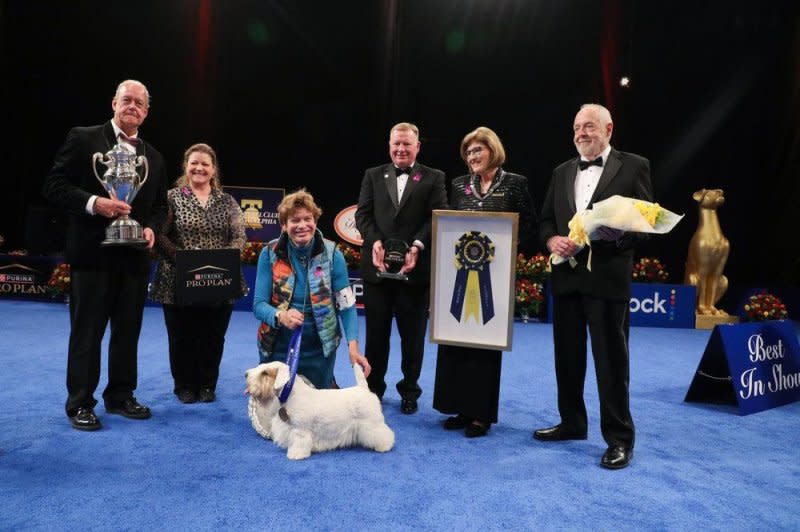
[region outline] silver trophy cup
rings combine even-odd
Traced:
[[[139,156],[117,144],[105,154],[98,152],[92,156],[92,167],[96,177],[112,199],[117,199],[131,204],[138,192],[147,180],[149,172],[148,162],[146,156]],[[143,236],[143,228],[138,222],[124,214],[111,223],[106,229],[106,238],[100,246],[126,246],[143,247],[147,246],[147,241]],[[108,168],[101,179],[96,169],[98,161]],[[140,165],[144,167],[144,177],[140,178],[137,169]]]

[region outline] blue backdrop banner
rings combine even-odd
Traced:
[[[234,197],[242,209],[245,221],[247,241],[268,242],[280,236],[281,229],[278,218],[277,207],[283,199],[285,194],[285,189],[279,188],[267,188],[226,186],[223,190]]]
[[[633,283],[630,303],[631,325],[639,326],[690,328],[695,328],[695,310],[696,288],[690,285],[662,284]]]
[[[696,287],[689,285],[663,284],[633,283],[630,304],[630,325],[636,326],[687,328],[695,328],[695,313]],[[547,294],[547,321],[552,323],[552,295],[548,285]]]

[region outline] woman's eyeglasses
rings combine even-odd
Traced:
[[[478,155],[483,152],[483,147],[478,146],[474,148],[466,150],[465,154],[468,157],[472,155]]]

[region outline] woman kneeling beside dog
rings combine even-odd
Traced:
[[[302,327],[301,354],[297,371],[319,389],[330,388],[335,385],[333,374],[336,352],[340,340],[339,317],[349,346],[350,362],[361,366],[367,376],[371,369],[367,359],[359,352],[357,313],[344,257],[332,241],[325,239],[316,226],[322,211],[316,204],[312,195],[302,189],[284,197],[277,210],[283,234],[263,248],[259,258],[254,296],[254,314],[261,323],[258,332],[258,342],[261,363],[284,362],[292,332],[298,327]]]

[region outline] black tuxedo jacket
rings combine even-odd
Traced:
[[[592,272],[586,268],[589,248],[585,248],[575,257],[579,264],[574,268],[567,262],[552,267],[552,291],[554,295],[581,294],[610,299],[627,301],[630,297],[633,247],[644,235],[627,233],[618,242],[592,241]],[[641,156],[612,149],[590,202],[588,208],[598,201],[617,195],[652,201],[652,191],[649,161]],[[555,168],[544,202],[540,219],[539,234],[543,243],[553,236],[569,234],[568,223],[576,212],[574,185],[577,176],[579,159],[575,158],[565,162]]]
[[[364,241],[362,250],[361,273],[364,280],[378,283],[377,270],[372,262],[372,248],[375,241],[380,240],[385,243],[389,239],[399,239],[411,245],[415,239],[423,243],[425,250],[420,252],[415,268],[409,274],[409,282],[417,284],[429,283],[431,242],[431,227],[432,209],[447,209],[447,199],[444,173],[416,162],[408,179],[402,198],[397,197],[395,167],[391,163],[366,170],[361,186],[358,204],[355,218],[357,227]]]
[[[132,248],[125,246],[101,247],[100,242],[105,239],[105,229],[112,221],[102,216],[88,214],[84,208],[91,195],[109,196],[92,171],[92,155],[98,152],[105,154],[116,144],[113,127],[109,121],[102,125],[86,127],[76,127],[70,130],[64,143],[56,154],[54,163],[43,186],[43,196],[53,204],[60,207],[70,214],[67,241],[66,259],[75,270],[119,271],[147,273],[149,269],[148,254],[146,250]],[[163,156],[151,145],[142,140],[137,148],[137,155],[143,155],[148,159],[149,171],[147,180],[131,204],[132,210],[130,216],[144,227],[154,228],[157,217],[166,213],[166,200],[167,180]],[[98,162],[98,174],[102,177],[107,168]]]

